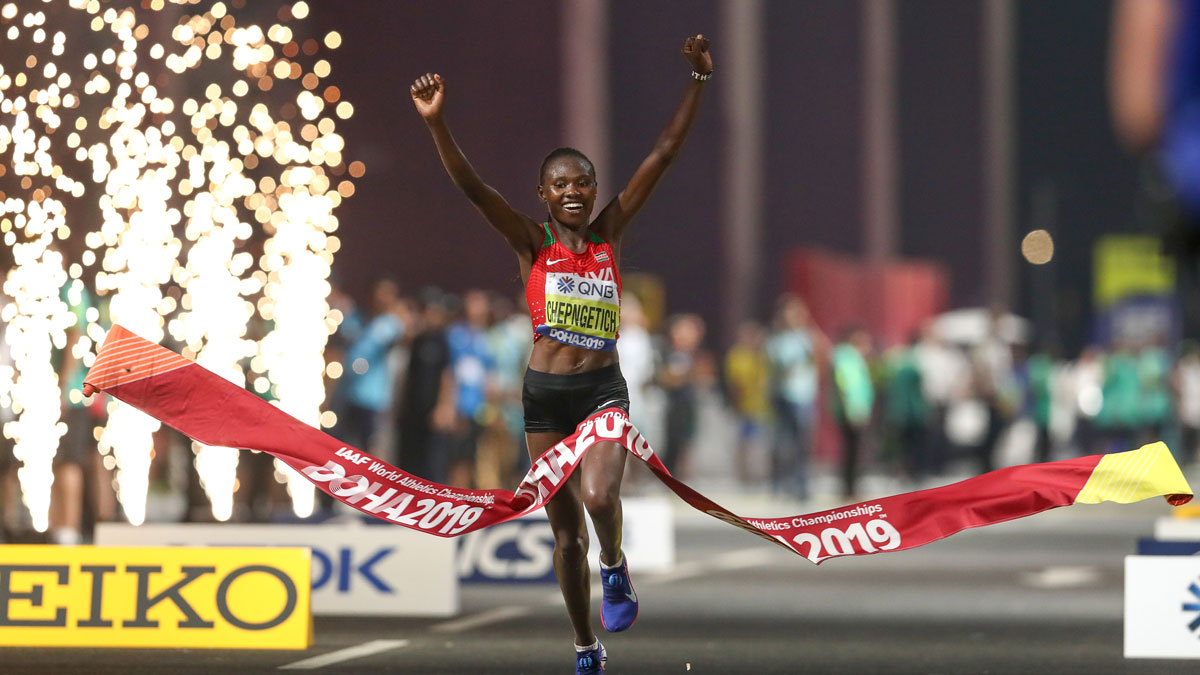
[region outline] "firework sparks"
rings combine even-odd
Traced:
[[[276,328],[263,342],[264,363],[279,400],[279,406],[290,414],[317,427],[320,420],[320,407],[324,397],[324,361],[322,354],[330,329],[328,318],[330,307],[323,301],[319,304],[312,302],[313,297],[326,298],[330,292],[329,277],[332,254],[327,252],[328,240],[324,230],[336,227],[330,198],[309,194],[312,172],[291,171],[284,175],[294,192],[281,198],[281,214],[275,236],[267,242],[263,264],[268,271],[268,282],[261,308],[264,318],[274,319]],[[295,471],[277,461],[277,466],[286,477],[295,512],[302,517],[312,514],[314,492],[311,484]]]
[[[44,0],[34,8],[10,2],[0,5],[0,29],[8,44],[21,44],[0,54],[0,203],[5,242],[18,256],[4,286],[12,301],[2,309],[15,364],[4,388],[21,417],[4,428],[22,449],[22,483],[28,504],[49,504],[49,461],[64,429],[57,416],[61,396],[49,365],[51,348],[66,349],[64,333],[72,318],[58,296],[68,279],[67,262],[53,244],[62,240],[76,284],[89,269],[113,319],[154,341],[168,334],[204,366],[237,384],[245,384],[248,365],[255,390],[314,427],[322,419],[324,347],[338,317],[326,305],[329,269],[338,246],[334,209],[355,191],[351,178],[363,175],[361,162],[346,164],[336,122],[354,113],[336,86],[325,84],[332,68],[319,52],[339,46],[338,33],[302,38],[307,3],[280,4],[275,23],[265,27],[238,18],[247,2]],[[131,523],[143,521],[155,421],[113,402],[99,445],[116,460],[118,496]],[[237,451],[197,447],[196,466],[218,520],[230,518],[236,481]],[[88,365],[104,332],[96,312],[72,354]],[[301,516],[312,512],[312,488],[293,484],[293,507]],[[263,321],[261,345],[248,338],[248,326]],[[82,233],[82,246],[75,245],[72,230]]]
[[[74,322],[67,306],[59,297],[67,279],[62,254],[51,248],[53,231],[64,224],[64,210],[57,200],[47,199],[40,202],[30,202],[15,218],[16,228],[23,231],[29,241],[13,245],[15,264],[3,284],[4,293],[13,300],[4,307],[0,315],[7,325],[5,335],[15,367],[15,379],[11,388],[12,410],[17,419],[4,425],[4,434],[14,441],[13,455],[23,464],[18,473],[24,501],[30,513],[33,526],[39,533],[47,530],[53,472],[52,461],[67,426],[60,421],[61,395],[51,357],[53,348],[63,349],[66,344],[66,329]],[[11,199],[4,202],[5,209],[21,206],[20,200]]]

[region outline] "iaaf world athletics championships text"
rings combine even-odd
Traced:
[[[432,485],[406,476],[399,481],[400,485],[415,491],[435,496],[451,498],[461,501],[491,505],[495,502],[495,498],[491,493],[479,494],[469,494],[455,491],[444,487],[439,490],[439,486]]]
[[[872,516],[883,511],[883,507],[877,503],[833,512],[808,518],[801,516],[794,517],[788,521],[763,521],[751,519],[746,522],[762,530],[768,531],[773,530],[783,530],[798,527],[804,527],[828,523],[849,518]]]

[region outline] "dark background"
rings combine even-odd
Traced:
[[[392,275],[409,291],[431,284],[458,291],[477,286],[517,292],[519,287],[513,256],[445,177],[426,129],[410,104],[407,86],[424,71],[439,71],[448,83],[448,118],[461,145],[482,176],[518,207],[537,217],[536,170],[546,151],[574,141],[563,136],[560,27],[572,5],[546,0],[314,3],[313,27],[340,30],[346,42],[331,55],[335,79],[357,111],[342,127],[351,157],[364,160],[368,171],[339,211],[344,245],[335,262],[335,279],[361,297],[372,278]],[[1100,233],[1134,231],[1135,164],[1115,143],[1107,107],[1105,76],[1110,3],[1093,0],[1015,3],[1015,181],[1011,296],[1016,312],[1042,319],[1043,331],[1076,348],[1086,340],[1090,300],[1091,243]],[[862,5],[858,2],[783,0],[766,2],[764,91],[766,136],[761,286],[756,293],[760,315],[781,288],[781,260],[795,246],[818,247],[849,254],[863,253],[862,160]],[[650,271],[665,281],[668,312],[697,311],[711,322],[720,322],[721,166],[728,138],[723,96],[720,8],[716,2],[614,0],[608,4],[612,179],[618,188],[644,156],[675,106],[689,71],[677,52],[685,36],[699,32],[712,36],[717,75],[682,154],[634,226],[625,251],[625,272]],[[983,226],[982,0],[924,0],[897,3],[898,254],[942,263],[951,275],[951,306],[986,305]],[[1033,227],[1048,227],[1055,236],[1056,256],[1052,264],[1035,269],[1015,254],[1021,237]],[[1050,207],[1034,225],[1035,193]]]

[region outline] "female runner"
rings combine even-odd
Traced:
[[[451,179],[516,252],[534,329],[534,344],[524,381],[523,402],[529,456],[536,458],[572,433],[585,418],[604,408],[617,407],[628,411],[628,392],[616,356],[620,290],[620,245],[625,232],[679,150],[695,117],[702,91],[713,70],[706,37],[687,37],[682,50],[693,72],[680,104],[650,153],[621,192],[593,220],[591,216],[597,191],[596,173],[590,161],[579,150],[559,147],[543,161],[537,193],[547,207],[549,218],[542,223],[514,210],[497,191],[482,181],[454,141],[443,115],[445,84],[440,75],[426,74],[411,85],[411,96],[432,135],[443,164]],[[587,560],[589,542],[583,509],[591,516],[599,542],[603,584],[602,623],[611,633],[629,628],[637,617],[638,603],[621,547],[622,517],[620,489],[627,452],[615,442],[601,442],[591,447],[578,470],[545,506],[555,537],[554,568],[575,634],[576,675],[602,672],[607,656],[593,629],[590,614],[590,578]]]

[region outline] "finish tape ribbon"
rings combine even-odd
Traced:
[[[163,422],[202,444],[265,451],[302,473],[325,493],[376,518],[439,536],[451,537],[506,521],[542,508],[579,466],[588,449],[597,442],[614,441],[647,464],[651,471],[686,503],[714,517],[771,541],[818,564],[829,558],[911,549],[949,536],[964,529],[998,523],[1073,504],[1104,502],[1130,503],[1161,495],[1174,506],[1188,502],[1194,494],[1167,447],[1160,441],[1132,451],[1005,468],[942,487],[885,497],[829,510],[784,518],[746,518],[730,512],[673,477],[623,411],[613,408],[597,412],[579,425],[577,431],[537,458],[515,491],[455,489],[414,476],[341,442],[176,353],[114,325],[85,379],[85,395],[99,389]]]

